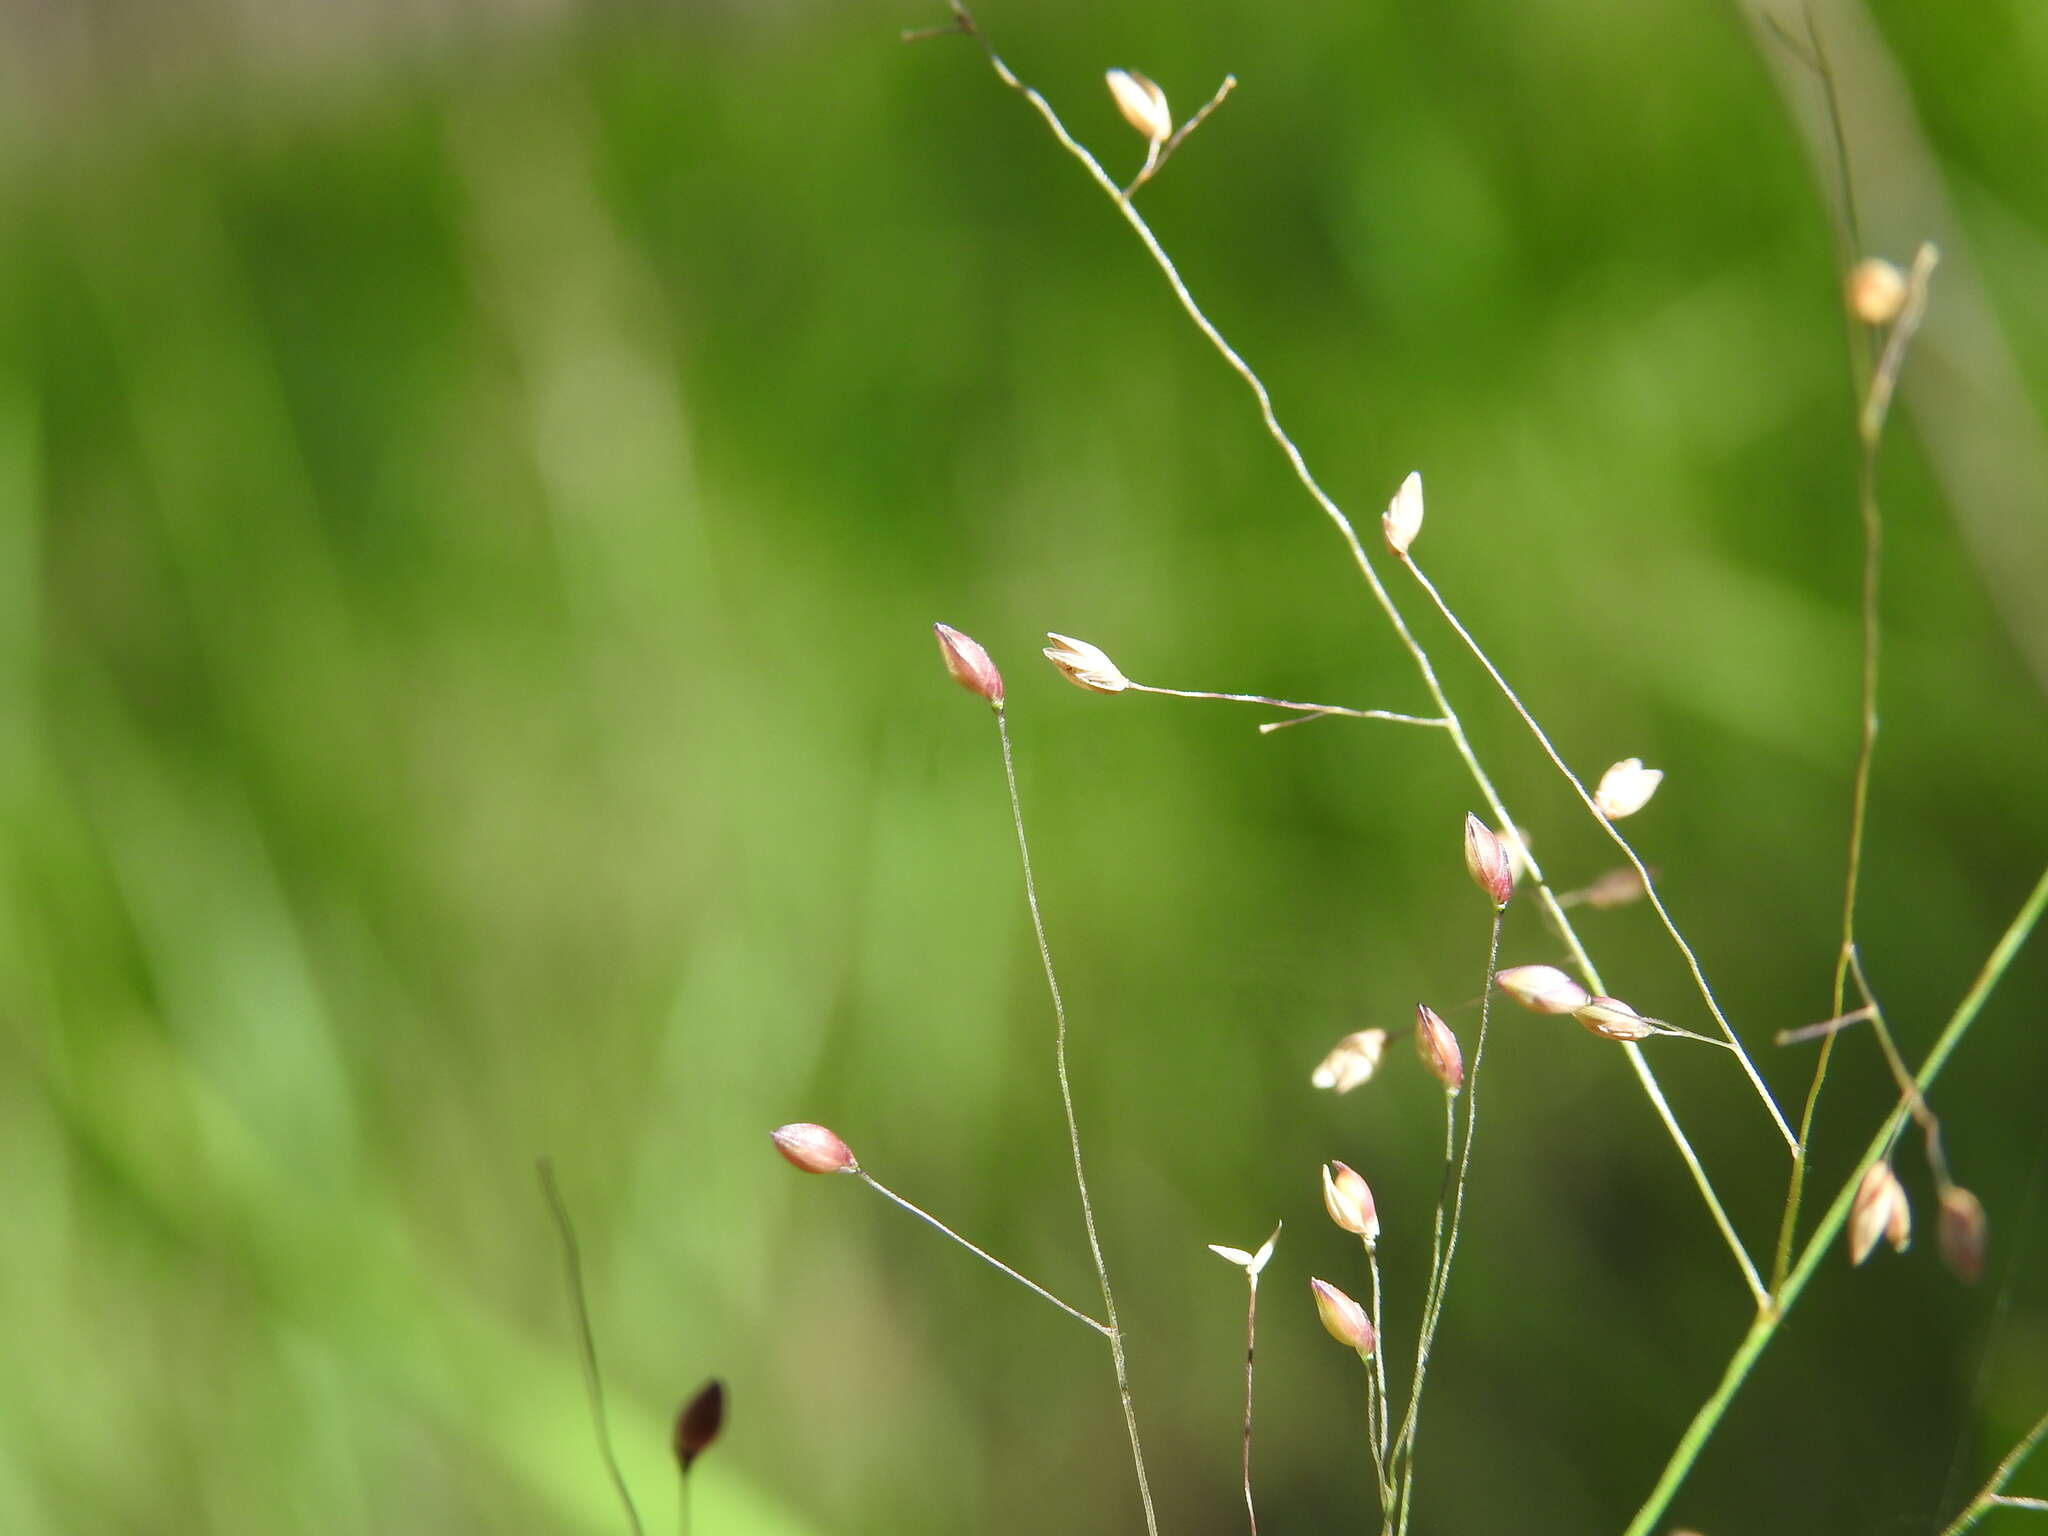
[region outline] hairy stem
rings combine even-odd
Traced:
[[[1039,953],[1056,1020],[1055,1061],[1086,1236],[1103,1297],[1106,1325],[1101,1328],[1108,1340],[1148,1535],[1158,1536],[1158,1526],[1147,1475],[1129,1381],[1127,1361],[1109,1274],[1099,1237],[1087,1183],[1067,1059],[1067,1016],[1043,921],[1026,837],[1012,747],[1005,714],[998,704],[995,714],[1028,905]]]

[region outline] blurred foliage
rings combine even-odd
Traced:
[[[0,1528],[10,1532],[620,1530],[591,1438],[535,1156],[551,1153],[579,1218],[626,1467],[657,1530],[673,1525],[664,1419],[709,1374],[731,1383],[729,1431],[694,1476],[699,1535],[1137,1528],[1107,1363],[1096,1341],[849,1184],[801,1178],[769,1154],[767,1128],[800,1117],[834,1124],[880,1176],[1076,1301],[1090,1292],[992,730],[940,672],[927,625],[954,622],[1006,663],[1027,813],[1071,1008],[1079,1104],[1168,1530],[1235,1530],[1241,1283],[1203,1245],[1254,1243],[1285,1217],[1260,1343],[1259,1499],[1276,1533],[1367,1520],[1356,1373],[1315,1327],[1305,1274],[1357,1285],[1355,1251],[1320,1217],[1315,1165],[1341,1155],[1374,1181],[1397,1316],[1422,1284],[1437,1102],[1405,1058],[1350,1099],[1313,1097],[1306,1073],[1335,1037],[1431,999],[1469,1030],[1486,934],[1456,852],[1471,789],[1435,734],[1334,721],[1261,738],[1243,709],[1079,694],[1035,662],[1039,630],[1086,636],[1143,680],[1420,711],[1427,702],[1332,536],[1112,212],[963,42],[895,43],[917,6],[447,9],[407,38],[301,5],[238,53],[259,8],[11,5],[0,157],[0,1167]],[[1856,716],[1854,421],[1827,208],[1758,37],[1725,5],[1087,6],[1064,0],[985,13],[999,44],[1115,165],[1139,160],[1099,72],[1141,66],[1186,110],[1228,69],[1244,86],[1143,198],[1198,294],[1267,378],[1322,477],[1367,525],[1408,468],[1428,475],[1430,569],[1583,771],[1638,753],[1670,776],[1632,831],[1788,1107],[1811,1061],[1768,1037],[1826,1014]],[[1423,1436],[1422,1530],[1618,1529],[1747,1322],[1744,1291],[1619,1055],[1567,1026],[1513,1016],[1497,1032],[1468,1229]],[[1967,1292],[1920,1247],[1855,1273],[1833,1259],[1673,1510],[1706,1532],[1929,1531],[2042,1406],[2048,1359],[2041,955],[2012,975],[1938,1092],[1958,1173],[1992,1212],[1993,1269]],[[1888,446],[1885,712],[1863,927],[1871,971],[1910,1052],[1929,1040],[2034,877],[2048,836],[2039,656],[2048,608],[1997,609],[1906,409]],[[2048,374],[2048,187],[2039,176],[2048,26],[2025,0],[1940,9],[1886,0],[1873,17],[1928,132],[1990,308],[2027,384],[1996,407],[2031,423]],[[1604,844],[1445,632],[1397,585],[1537,849],[1567,886],[1609,867]],[[1751,1096],[1720,1058],[1679,1045],[1657,1060],[1753,1247],[1767,1252],[1785,1160]],[[1647,913],[1586,919],[1611,984],[1644,1008],[1698,1027],[1697,998]],[[1891,1097],[1869,1042],[1849,1038],[1822,1109],[1818,1188],[1832,1191]],[[1939,391],[1967,361],[1938,289],[1914,387]],[[1532,912],[1513,912],[1506,961],[1555,958]],[[1900,1166],[1931,1228],[1926,1169],[1909,1146]],[[2041,505],[2000,533],[2039,552]]]

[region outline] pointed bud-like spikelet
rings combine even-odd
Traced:
[[[1374,1028],[1346,1035],[1313,1070],[1311,1081],[1314,1087],[1333,1091],[1341,1095],[1366,1082],[1374,1075],[1384,1054],[1388,1040],[1386,1029]]]
[[[1908,282],[1897,266],[1881,258],[1866,258],[1852,267],[1845,284],[1845,294],[1850,312],[1862,323],[1873,326],[1889,325],[1902,312],[1908,295]]]
[[[1455,1037],[1439,1015],[1425,1005],[1418,1005],[1415,1037],[1418,1055],[1426,1069],[1450,1092],[1455,1093],[1461,1089],[1465,1077],[1461,1050]]]
[[[1948,1185],[1939,1194],[1938,1238],[1941,1255],[1950,1270],[1967,1283],[1975,1283],[1982,1275],[1987,1238],[1987,1220],[1982,1203],[1972,1192],[1960,1186]]]
[[[854,1156],[844,1141],[827,1127],[812,1123],[792,1123],[778,1128],[770,1134],[778,1152],[793,1165],[806,1172],[824,1174],[856,1170],[857,1166]]]
[[[1663,771],[1646,768],[1640,758],[1630,758],[1613,764],[1603,775],[1593,797],[1600,812],[1610,820],[1622,819],[1641,810],[1655,793],[1664,776]]]
[[[963,687],[1000,709],[1004,699],[1004,685],[1000,674],[984,648],[969,636],[942,623],[933,626],[947,671]]]
[[[1625,906],[1641,899],[1648,891],[1642,877],[1632,866],[1623,866],[1604,873],[1583,890],[1582,899],[1589,905],[1601,911]]]
[[[1341,1228],[1365,1239],[1368,1244],[1375,1243],[1381,1230],[1372,1193],[1365,1180],[1341,1160],[1323,1164],[1322,1181],[1326,1209],[1333,1222]]]
[[[706,1383],[680,1410],[674,1423],[672,1445],[680,1470],[687,1475],[693,1463],[716,1439],[724,1422],[726,1407],[726,1393],[722,1382],[714,1378]]]
[[[1397,557],[1406,558],[1413,541],[1420,531],[1424,517],[1424,503],[1421,477],[1418,472],[1411,472],[1404,480],[1383,516],[1383,532],[1389,548]]]
[[[1505,906],[1512,895],[1515,877],[1512,857],[1502,839],[1475,816],[1468,813],[1464,825],[1464,855],[1467,869],[1473,880],[1497,907]]]
[[[1519,1005],[1534,1012],[1553,1015],[1573,1013],[1592,1002],[1591,994],[1561,969],[1547,965],[1522,965],[1496,972],[1495,980],[1503,992]]]
[[[1277,1224],[1275,1230],[1255,1253],[1225,1245],[1212,1244],[1208,1246],[1212,1252],[1245,1270],[1249,1278],[1255,1281],[1270,1260],[1275,1248],[1281,1228]]]
[[[1086,642],[1048,631],[1046,638],[1054,643],[1043,649],[1043,654],[1068,680],[1083,688],[1106,694],[1118,693],[1131,687],[1131,683],[1102,650]]]
[[[1166,96],[1162,89],[1147,77],[1134,71],[1113,69],[1106,72],[1106,80],[1115,103],[1127,122],[1140,134],[1155,143],[1164,141],[1172,134],[1173,124]]]
[[[1639,1041],[1657,1033],[1656,1025],[1639,1014],[1629,1005],[1616,998],[1596,996],[1574,1011],[1573,1016],[1590,1032],[1603,1039],[1623,1043]]]
[[[1880,1161],[1872,1164],[1863,1177],[1854,1196],[1847,1227],[1851,1264],[1862,1265],[1882,1237],[1889,1241],[1896,1251],[1903,1251],[1910,1238],[1910,1209],[1904,1189],[1888,1162]]]
[[[1373,1355],[1377,1346],[1377,1337],[1369,1316],[1359,1304],[1339,1289],[1319,1279],[1312,1278],[1310,1282],[1315,1304],[1322,1323],[1333,1338],[1364,1356]]]

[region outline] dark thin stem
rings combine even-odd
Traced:
[[[991,1255],[942,1221],[904,1198],[872,1177],[865,1169],[855,1167],[852,1171],[869,1187],[885,1198],[935,1229],[992,1267],[1105,1337],[1109,1336],[1110,1330],[1094,1318],[1067,1303],[1029,1278]]]
[[[601,1456],[634,1536],[645,1536],[641,1520],[613,1450],[597,1350],[585,1292],[579,1248],[572,1219],[557,1184],[551,1160],[543,1156],[536,1165],[542,1189],[558,1229],[568,1287],[578,1331],[579,1348],[594,1427]]]
[[[1148,1534],[1158,1536],[1157,1521],[1145,1466],[1128,1376],[1127,1361],[1113,1293],[1088,1190],[1067,1061],[1067,1016],[1043,921],[1026,837],[1013,753],[1006,717],[999,704],[995,713],[1028,906],[1039,953],[1056,1020],[1055,1061],[1087,1241],[1103,1295],[1106,1324],[1102,1329],[1108,1339]]]
[[[1249,1525],[1250,1536],[1257,1536],[1257,1522],[1252,1487],[1251,1464],[1254,1423],[1254,1378],[1258,1277],[1257,1273],[1248,1273],[1247,1339],[1245,1357],[1245,1405],[1243,1426],[1242,1461],[1243,1490]]]
[[[1623,1536],[1651,1536],[1783,1318],[1810,1281],[1847,1219],[1865,1168],[1882,1156],[1911,1111],[1903,1096],[1882,1124],[1823,1216],[1779,1290],[1776,1306],[1759,1313],[1731,1358],[1715,1390],[1697,1412]],[[2048,907],[2048,868],[2044,870],[2017,914],[1999,939],[1912,1079],[1921,1095],[1931,1087]]]

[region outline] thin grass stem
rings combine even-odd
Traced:
[[[1874,1136],[1818,1224],[1778,1292],[1775,1305],[1760,1312],[1731,1357],[1715,1389],[1690,1421],[1649,1495],[1625,1531],[1624,1536],[1651,1536],[1757,1361],[1774,1336],[1779,1324],[1811,1279],[1848,1218],[1864,1170],[1883,1153],[1911,1113],[1903,1094]],[[1923,1097],[1980,1014],[1983,1007],[2048,908],[2048,868],[2044,870],[2021,907],[2000,938],[1911,1080]]]
[[[1007,717],[999,704],[994,710],[1029,912],[1056,1020],[1055,1061],[1086,1236],[1103,1297],[1106,1325],[1098,1325],[1109,1342],[1118,1392],[1132,1452],[1133,1462],[1148,1536],[1158,1536],[1158,1527],[1129,1383],[1128,1366],[1111,1283],[1089,1194],[1067,1060],[1068,1021],[1042,916],[1025,829]]]
[[[643,1526],[612,1446],[601,1372],[583,1278],[579,1246],[570,1212],[557,1184],[551,1159],[539,1158],[536,1171],[558,1231],[569,1293],[578,1331],[579,1350],[598,1447],[610,1481],[620,1501],[633,1536],[644,1536]]]
[[[1005,1263],[997,1259],[942,1221],[882,1184],[863,1168],[856,1166],[851,1171],[865,1184],[886,1199],[930,1226],[993,1268],[1105,1337],[1110,1336],[1110,1329],[1093,1317],[1067,1303],[1056,1295]]]
[[[1838,948],[1831,993],[1831,1012],[1844,1014],[1849,974],[1856,957],[1856,918],[1879,720],[1878,710],[1881,627],[1879,610],[1883,531],[1881,508],[1877,493],[1877,468],[1889,406],[1909,346],[1924,317],[1929,283],[1938,257],[1933,245],[1921,245],[1908,280],[1907,299],[1875,367],[1858,420],[1857,505],[1863,541],[1860,599],[1859,739],[1853,777]],[[1831,1062],[1835,1039],[1824,1036],[1804,1102],[1773,1262],[1773,1289],[1781,1286],[1795,1242],[1808,1161],[1807,1152],[1820,1096]],[[1816,69],[1827,92],[1830,118],[1837,136],[1845,199],[1849,196],[1847,162],[1834,83],[1816,32],[1813,36]]]
[[[1433,1292],[1425,1306],[1407,1421],[1404,1427],[1403,1478],[1399,1531],[1405,1533],[1412,1504],[1416,1439],[1419,1432],[1419,1408],[1461,1231],[1476,1124],[1477,1092],[1486,1046],[1492,991],[1490,985],[1482,997],[1480,1022],[1470,1071],[1466,1080],[1464,1130],[1454,1182],[1449,1227]],[[1497,969],[1504,907],[1494,908],[1485,976],[1490,979]]]
[[[1573,772],[1513,687],[1411,556],[1404,562],[1440,615],[1473,655],[1556,768],[1642,881],[1645,895],[1665,931],[1687,965],[1698,992],[1791,1153],[1797,1154],[1798,1142],[1770,1090],[1716,998],[1696,954],[1669,913],[1649,869],[1610,817],[1603,813],[1582,780]]]
[[[1250,1536],[1257,1536],[1257,1520],[1253,1492],[1251,1467],[1254,1426],[1254,1372],[1255,1368],[1258,1274],[1248,1270],[1247,1337],[1245,1359],[1245,1399],[1242,1444],[1242,1482]]]
[[[2001,1491],[2048,1435],[2048,1414],[2044,1414],[2004,1457],[1982,1489],[1944,1530],[1940,1536],[1960,1536],[1978,1523],[1991,1509],[2001,1507],[2048,1512],[2048,1500],[2006,1495]]]
[[[1371,1317],[1377,1342],[1372,1361],[1379,1410],[1376,1428],[1372,1426],[1374,1460],[1379,1484],[1383,1513],[1390,1519],[1392,1514],[1391,1485],[1388,1479],[1387,1459],[1389,1451],[1390,1425],[1389,1398],[1385,1365],[1385,1339],[1383,1317],[1382,1279],[1375,1242],[1361,1238],[1368,1260],[1371,1291]]]
[[[1182,690],[1131,682],[1127,691],[1182,699],[1247,703],[1297,712],[1307,720],[1332,716],[1440,728],[1447,724],[1443,719],[1376,709],[1362,710],[1348,707],[1298,702],[1251,694],[1197,690]],[[1275,726],[1303,723],[1303,721],[1276,722]]]
[[[1075,139],[1043,95],[1020,80],[993,47],[961,0],[949,0],[959,31],[975,40],[1000,82],[1018,93],[1038,114],[1060,146],[1077,161],[1114,204],[1164,278],[1187,317],[1253,395],[1265,430],[1287,461],[1298,482],[1337,530],[1362,578],[1429,693],[1453,747],[1488,808],[1501,826],[1513,826],[1514,820],[1472,746],[1430,660],[1376,570],[1347,515],[1316,480],[1299,447],[1282,426],[1264,382],[1201,309],[1157,236],[1090,151]],[[1769,1295],[1705,1170],[1641,1051],[1633,1043],[1622,1046],[1628,1061],[1760,1308],[1769,1305]],[[1571,948],[1576,963],[1592,992],[1605,993],[1599,973],[1534,859],[1524,856],[1545,914]]]

